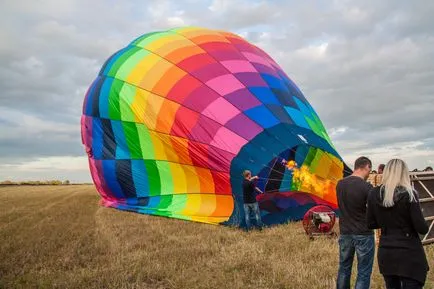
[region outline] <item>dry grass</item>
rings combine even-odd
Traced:
[[[306,238],[299,222],[258,232],[245,233],[239,230],[220,226],[214,226],[136,214],[98,207],[99,198],[92,186],[68,186],[62,187],[50,186],[0,187],[0,287],[9,288],[334,288],[337,265],[337,240],[326,238],[310,241]],[[373,278],[373,288],[383,288],[381,277],[376,266]],[[433,269],[434,245],[426,248]],[[430,281],[425,288],[434,288],[434,282]],[[434,280],[434,271],[430,271],[429,279]]]

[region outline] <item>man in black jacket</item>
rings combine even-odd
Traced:
[[[366,213],[368,195],[373,186],[366,182],[372,168],[372,163],[367,157],[360,157],[355,162],[353,174],[339,181],[336,188],[338,203],[340,214],[339,220],[340,228],[339,249],[340,249],[339,264],[339,269],[337,281],[337,289],[349,289],[354,255],[357,254],[358,272],[355,289],[368,289],[370,286],[370,282],[375,251],[375,243],[373,231],[367,228]]]
[[[251,215],[253,215],[256,221],[256,225],[260,228],[263,226],[260,214],[259,206],[256,197],[256,191],[263,193],[259,188],[257,188],[254,182],[258,178],[257,176],[253,177],[252,176],[250,171],[246,170],[243,174],[244,178],[242,186],[243,186],[243,190],[244,208],[245,213],[246,229],[249,230],[251,226]]]

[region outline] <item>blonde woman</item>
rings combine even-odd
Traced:
[[[422,288],[425,282],[427,273],[429,269],[426,257],[419,235],[427,233],[428,227],[422,214],[417,194],[414,190],[411,185],[408,168],[404,161],[397,159],[393,159],[387,163],[383,173],[382,185],[371,190],[368,200],[367,219],[369,229],[381,228],[381,234],[378,252],[378,262],[380,271],[383,276],[388,289],[415,288]]]

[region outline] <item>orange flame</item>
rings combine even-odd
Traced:
[[[294,160],[290,160],[290,161],[286,163],[286,165],[287,169],[291,170],[295,168],[297,165],[297,164]]]
[[[321,197],[334,191],[335,184],[330,180],[321,178],[310,172],[309,168],[304,165],[300,168],[294,167],[292,168],[293,172],[293,183],[296,189],[302,191],[308,192]]]

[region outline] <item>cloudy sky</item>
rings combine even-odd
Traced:
[[[188,25],[227,30],[239,34],[268,52],[298,85],[320,116],[340,153],[350,165],[358,155],[368,155],[377,164],[393,157],[405,158],[411,169],[434,165],[434,52],[434,1],[367,0],[363,1],[325,1],[177,0],[116,1],[112,0],[0,0],[0,180],[47,179],[68,179],[74,181],[90,181],[86,158],[80,137],[80,116],[85,91],[104,61],[114,52],[123,47],[136,37],[147,32]]]

